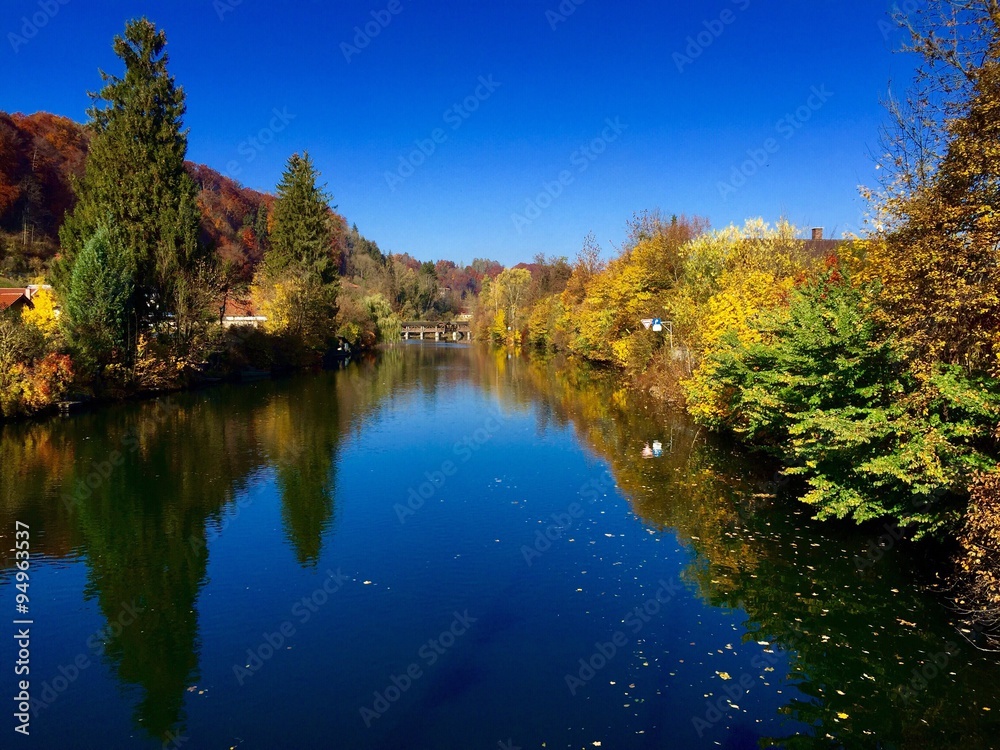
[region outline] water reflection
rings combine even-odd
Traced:
[[[620,488],[629,496],[634,512],[653,527],[676,530],[698,555],[687,573],[710,605],[746,611],[746,638],[792,654],[792,682],[809,700],[791,700],[783,709],[786,715],[815,728],[815,735],[769,739],[787,748],[911,748],[995,747],[1000,697],[996,657],[979,652],[962,638],[940,601],[917,591],[912,572],[915,560],[896,553],[867,568],[856,564],[874,531],[812,522],[771,467],[757,464],[732,446],[704,434],[678,413],[620,389],[606,375],[569,366],[565,361],[510,362],[501,358],[494,367],[483,365],[477,371],[502,373],[502,377],[485,379],[483,385],[518,403],[540,400],[539,422],[572,426],[581,441],[610,463]],[[660,441],[663,455],[654,459],[646,447]],[[765,660],[751,677],[756,682],[770,666]],[[928,547],[911,554],[935,553]]]
[[[85,596],[96,600],[108,625],[88,647],[110,661],[122,682],[143,688],[133,719],[153,737],[163,737],[181,722],[185,690],[198,680],[199,651],[197,601],[206,576],[209,529],[220,526],[228,509],[253,478],[272,470],[280,493],[285,533],[301,566],[314,565],[334,518],[335,462],[340,441],[383,397],[398,391],[399,379],[410,360],[394,352],[376,364],[369,359],[346,370],[293,381],[221,388],[132,406],[103,409],[67,420],[9,426],[0,433],[0,520],[3,530],[3,568],[8,574],[14,566],[7,537],[15,519],[27,522],[36,532],[32,553],[52,557],[81,557],[89,568]]]
[[[570,428],[582,446],[609,464],[635,515],[652,529],[672,529],[697,554],[685,575],[709,605],[746,611],[745,639],[767,644],[767,652],[792,654],[792,681],[809,700],[788,701],[782,711],[815,729],[812,736],[776,738],[786,748],[861,747],[992,748],[1000,702],[996,665],[959,638],[944,609],[930,597],[916,593],[902,554],[888,554],[877,565],[859,569],[854,556],[863,551],[869,536],[845,527],[813,524],[776,481],[772,471],[700,431],[678,413],[623,391],[605,374],[559,361],[526,360],[484,350],[415,345],[398,348],[335,373],[214,390],[82,415],[69,420],[10,426],[0,432],[0,518],[4,579],[8,584],[13,561],[8,537],[15,518],[31,524],[35,554],[83,561],[87,568],[86,595],[96,601],[108,626],[99,648],[123,684],[141,687],[133,722],[155,738],[184,723],[185,691],[200,678],[199,597],[206,582],[210,546],[238,499],[260,482],[272,481],[280,496],[283,530],[298,566],[313,569],[337,531],[337,461],[345,443],[364,430],[369,414],[417,394],[430,400],[468,383],[509,406],[536,414],[536,433]],[[751,693],[761,682],[786,680],[765,657],[747,677]],[[728,737],[732,748],[757,736],[746,727]],[[744,675],[733,674],[729,683],[739,686]]]

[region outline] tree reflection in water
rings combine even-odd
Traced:
[[[487,350],[416,345],[397,348],[337,372],[182,395],[149,403],[104,409],[64,420],[6,426],[0,434],[0,522],[4,571],[14,566],[8,537],[15,518],[31,524],[35,554],[84,560],[88,573],[86,595],[96,601],[107,623],[122,622],[123,607],[135,607],[135,623],[109,630],[102,650],[121,683],[142,688],[133,720],[154,738],[184,724],[185,691],[199,679],[198,598],[205,581],[211,542],[248,488],[269,472],[280,494],[284,533],[300,567],[315,567],[325,543],[337,533],[336,466],[343,443],[362,429],[366,415],[417,393],[430,398],[449,387],[473,385],[509,406],[536,413],[539,435],[552,427],[572,429],[583,446],[608,463],[636,515],[652,529],[674,530],[696,555],[686,574],[709,605],[746,611],[746,637],[791,654],[792,680],[809,700],[789,702],[781,710],[815,728],[814,736],[777,739],[786,748],[864,747],[987,748],[995,745],[991,706],[1000,712],[993,663],[959,638],[938,601],[916,590],[906,551],[894,550],[873,566],[858,567],[855,556],[864,552],[872,531],[814,522],[769,468],[732,445],[699,431],[678,412],[618,388],[609,375],[561,361],[531,360]],[[913,676],[951,647],[960,649],[923,689]],[[96,471],[95,488],[79,490]]]

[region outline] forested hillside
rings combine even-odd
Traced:
[[[72,182],[82,177],[89,143],[88,128],[64,117],[42,112],[29,115],[0,112],[0,275],[9,276],[40,272],[57,254],[59,245],[58,232],[66,213],[76,204]],[[201,240],[248,281],[265,248],[268,212],[274,197],[242,186],[209,167],[187,162],[187,170],[199,189],[198,203],[201,210]]]
[[[82,178],[90,137],[87,127],[64,117],[43,112],[28,115],[0,112],[0,278],[25,280],[43,275],[59,251],[59,230],[68,211],[76,204],[73,182]],[[484,278],[497,276],[503,269],[502,265],[489,259],[476,259],[471,265],[461,266],[451,260],[421,261],[405,253],[392,255],[384,254],[376,243],[362,236],[356,225],[349,228],[344,217],[334,212],[335,248],[340,253],[339,273],[357,286],[384,295],[404,317],[435,318],[468,310],[470,298],[480,291]],[[212,251],[235,285],[248,285],[268,246],[269,220],[275,196],[247,188],[209,166],[186,162],[187,172],[198,188],[201,244]]]

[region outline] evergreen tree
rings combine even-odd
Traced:
[[[319,176],[309,155],[305,152],[302,156],[295,154],[290,158],[278,188],[278,197],[273,208],[273,226],[270,235],[271,248],[265,259],[269,272],[277,274],[294,264],[300,269],[315,273],[325,285],[337,281],[337,265],[334,258],[335,230],[329,204],[329,197],[317,183]]]
[[[317,184],[318,175],[308,154],[296,155],[290,158],[278,190],[278,197],[273,208],[269,248],[255,277],[251,292],[258,309],[267,319],[266,327],[270,332],[289,337],[312,353],[323,352],[334,337],[339,285],[338,263],[334,256],[336,235],[334,220],[328,197]]]
[[[65,323],[69,341],[85,365],[98,371],[118,356],[128,353],[133,347],[130,332],[135,333],[133,268],[128,265],[125,254],[118,248],[109,231],[101,228],[84,246],[75,260],[65,301]]]
[[[258,251],[262,253],[266,251],[269,245],[268,214],[267,204],[262,202],[258,207],[254,224],[254,234]]]
[[[68,292],[75,262],[83,247],[102,224],[116,227],[120,241],[111,245],[111,251],[125,254],[119,264],[135,269],[137,311],[141,323],[155,322],[174,307],[175,282],[197,261],[200,214],[197,204],[197,187],[184,168],[188,132],[181,127],[186,107],[184,93],[167,70],[166,35],[145,18],[128,22],[124,35],[115,38],[113,48],[125,65],[124,78],[101,72],[104,88],[91,96],[95,104],[89,111],[92,135],[85,174],[76,186],[78,205],[67,217],[61,232],[62,257],[54,278],[64,294]]]

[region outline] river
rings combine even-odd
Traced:
[[[460,345],[409,343],[333,372],[216,388],[35,423],[9,425],[0,430],[0,680],[9,710],[25,677],[32,702],[29,737],[16,736],[14,710],[4,712],[0,746],[36,748],[307,748],[481,750],[504,748],[754,748],[762,739],[789,748],[987,748],[1000,746],[1000,664],[965,639],[941,601],[918,587],[914,551],[896,542],[891,530],[815,523],[784,481],[758,459],[694,427],[683,415],[618,387],[609,376],[560,362],[531,360]],[[31,555],[26,587],[17,588],[14,541],[28,537]],[[27,661],[16,638],[15,619],[31,620]],[[17,594],[26,594],[26,614],[16,614]],[[14,676],[19,656],[31,672]]]

